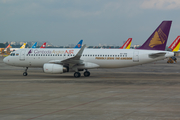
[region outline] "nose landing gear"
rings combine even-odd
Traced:
[[[27,76],[29,74],[27,73],[28,67],[26,67],[25,72],[24,71],[23,76]]]

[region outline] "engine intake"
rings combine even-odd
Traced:
[[[49,63],[45,63],[43,66],[43,71],[46,73],[56,74],[60,74],[66,72],[67,72],[67,68],[62,66],[63,65],[53,64]]]

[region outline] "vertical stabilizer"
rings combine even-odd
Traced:
[[[46,46],[46,42],[44,42],[42,46],[39,48],[45,48]]]
[[[140,48],[137,49],[153,50],[165,50],[166,45],[170,29],[172,21],[163,21],[158,27],[147,40]]]
[[[9,45],[5,48],[9,48],[10,47],[10,43]]]
[[[173,42],[168,48],[172,49],[172,52],[177,52],[179,50],[180,44],[180,36],[177,36],[177,37]]]
[[[35,43],[32,47],[32,48],[36,48],[37,42],[35,42]]]
[[[24,43],[20,48],[20,49],[24,49],[26,45],[26,43]]]
[[[129,38],[123,45],[121,48],[118,49],[130,49],[131,44],[132,40],[132,38]]]
[[[73,48],[81,48],[83,40],[78,41],[80,42]]]

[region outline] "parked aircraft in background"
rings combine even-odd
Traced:
[[[25,43],[19,48],[10,48],[10,52],[12,52],[20,49],[24,49],[26,45],[26,43]]]
[[[132,38],[129,38],[123,45],[121,48],[118,49],[130,49],[132,40]]]
[[[83,40],[78,41],[80,42],[73,48],[81,48]]]
[[[173,42],[168,48],[169,48],[173,51],[171,52],[178,52],[179,51],[180,43],[180,36],[177,36],[177,37]]]
[[[10,47],[10,44],[5,48],[6,49]]]
[[[37,42],[35,42],[33,46],[30,48],[36,48]]]
[[[24,43],[20,48],[20,49],[24,49],[26,45],[26,43]]]
[[[45,48],[46,46],[46,42],[44,42],[42,46],[39,48]]]
[[[16,51],[12,53],[7,57],[3,59],[4,62],[9,65],[21,67],[26,67],[25,71],[22,75],[27,76],[27,71],[28,67],[36,67],[43,68],[44,73],[59,74],[67,72],[74,72],[74,77],[79,77],[81,76],[80,71],[84,71],[85,69],[84,76],[86,77],[90,76],[90,72],[86,69],[103,68],[120,68],[133,66],[148,63],[159,60],[174,56],[174,52],[164,51],[165,49],[172,21],[163,21],[159,26],[147,40],[141,47],[141,49],[89,49],[85,49],[86,45],[83,45],[80,50],[78,49],[53,49],[55,48],[47,49],[24,49]]]

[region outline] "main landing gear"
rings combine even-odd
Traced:
[[[84,73],[84,75],[85,77],[89,77],[90,76],[90,72],[86,70]]]
[[[25,72],[24,71],[23,76],[27,76],[28,74],[27,73],[28,67],[26,67]]]
[[[81,73],[77,72],[75,72],[74,75],[75,78],[77,78],[81,76]]]
[[[90,76],[90,72],[86,70],[84,73],[85,78],[86,77],[89,77]],[[81,76],[81,73],[77,72],[75,72],[74,75],[75,78],[77,78]]]

